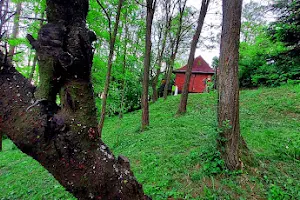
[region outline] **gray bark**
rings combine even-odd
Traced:
[[[240,135],[239,112],[239,95],[238,72],[239,48],[240,34],[241,22],[242,0],[223,0],[223,21],[221,41],[219,69],[220,71],[218,78],[219,83],[218,86],[218,124],[220,132],[218,143],[222,158],[223,158],[228,169],[233,170],[241,169],[241,163],[239,146],[241,138]]]

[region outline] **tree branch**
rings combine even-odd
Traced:
[[[109,29],[110,39],[112,35],[112,33],[111,20],[109,15],[107,11],[104,7],[99,0],[97,0],[98,5],[99,5],[104,12],[107,18],[109,25]]]
[[[26,17],[19,17],[22,19],[37,20],[42,21],[42,22],[46,22],[47,20],[48,19],[34,17],[28,17],[24,16]]]

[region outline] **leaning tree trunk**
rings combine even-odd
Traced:
[[[228,169],[232,170],[241,169],[241,162],[239,148],[240,141],[239,108],[239,95],[238,72],[239,48],[240,34],[241,20],[242,0],[223,0],[223,21],[221,41],[220,58],[218,80],[219,81],[218,88],[219,99],[218,112],[218,124],[220,132],[220,136],[218,141],[219,149]]]
[[[32,84],[7,63],[2,64],[0,74],[0,130],[6,134],[23,152],[31,156],[45,167],[66,189],[79,199],[146,199],[141,186],[134,177],[130,169],[128,160],[122,156],[116,158],[98,136],[96,111],[92,86],[90,77],[93,57],[91,42],[95,39],[95,35],[86,28],[86,17],[88,10],[88,0],[47,0],[47,13],[48,23],[42,27],[36,40],[29,34],[28,39],[37,52],[39,65],[40,84],[35,94]],[[60,92],[61,100],[61,108],[55,104],[57,92]],[[4,56],[0,54],[1,62]]]
[[[198,19],[198,23],[197,27],[196,32],[194,35],[191,45],[189,57],[188,61],[187,68],[185,75],[185,80],[183,88],[179,106],[177,113],[178,114],[182,114],[186,113],[186,110],[188,98],[188,92],[191,74],[192,74],[192,68],[194,60],[195,54],[195,52],[197,45],[202,29],[209,4],[210,0],[202,0],[202,4],[200,14]]]
[[[152,23],[155,10],[155,8],[156,0],[147,0],[147,7],[146,28],[146,40],[145,47],[144,64],[144,68],[142,86],[143,89],[141,101],[142,111],[142,121],[141,130],[143,131],[148,125],[149,127],[149,108],[148,95],[149,89],[148,91],[149,85],[149,77],[150,65],[151,49],[152,45],[151,41]]]

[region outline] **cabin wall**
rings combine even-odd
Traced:
[[[189,88],[189,92],[192,93],[200,93],[205,92],[205,88],[206,88],[205,84],[205,80],[207,79],[211,81],[212,74],[192,74],[190,81]],[[185,74],[183,73],[176,73],[175,84],[178,88],[179,94],[182,91],[185,79]]]

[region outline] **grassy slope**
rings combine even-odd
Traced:
[[[151,125],[148,130],[143,133],[139,133],[140,111],[126,114],[122,120],[111,118],[106,121],[103,139],[111,148],[115,154],[121,154],[127,156],[131,161],[131,165],[137,178],[144,186],[144,191],[154,199],[176,199],[180,198],[193,199],[258,199],[295,199],[300,198],[300,164],[299,159],[300,155],[300,86],[286,86],[278,88],[261,89],[241,92],[241,129],[249,147],[254,153],[260,164],[259,167],[250,168],[242,172],[237,172],[231,175],[223,169],[223,163],[218,157],[218,153],[215,149],[216,144],[215,140],[216,136],[216,98],[216,94],[190,94],[188,113],[181,117],[174,117],[179,101],[179,96],[170,98],[165,102],[161,100],[151,106],[151,113],[150,117]],[[56,181],[35,162],[13,147],[10,141],[6,140],[4,144],[4,152],[0,153],[0,199],[65,199],[72,198]]]

